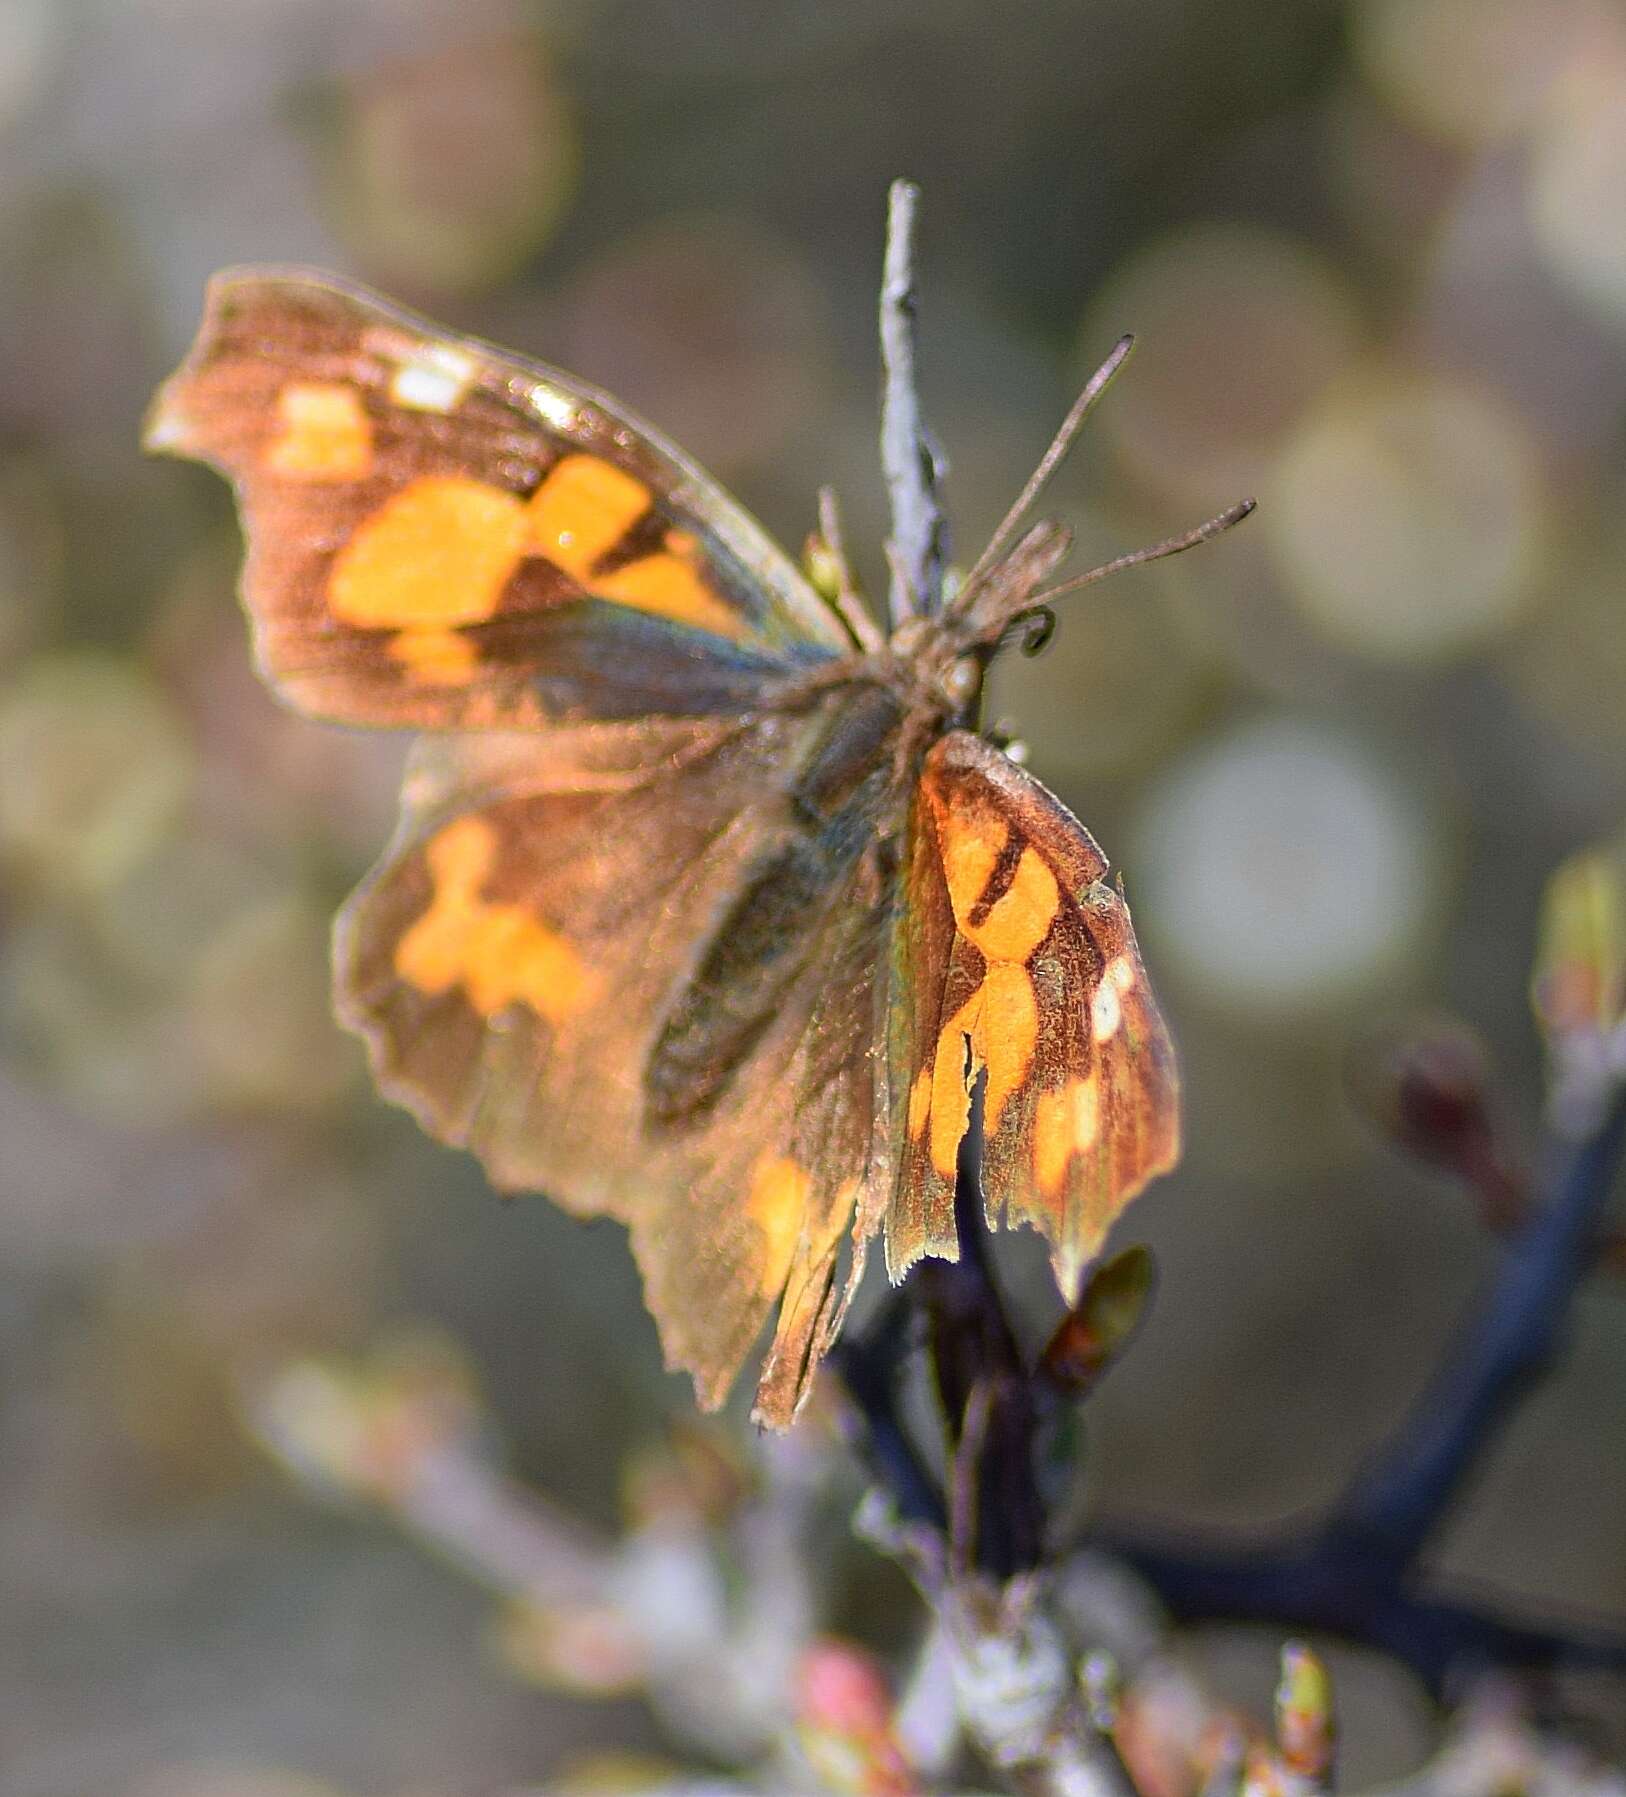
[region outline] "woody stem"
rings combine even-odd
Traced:
[[[928,1257],[915,1267],[866,1332],[849,1332],[832,1350],[832,1365],[843,1383],[860,1449],[903,1523],[965,1541],[973,1568],[1002,1580],[1037,1566],[1043,1550],[1045,1516],[1035,1474],[1034,1444],[1038,1421],[1032,1386],[989,1259],[980,1178],[982,1139],[980,1085],[958,1164],[955,1205],[960,1257],[955,1263]],[[903,1419],[902,1392],[915,1350],[923,1342],[931,1368],[952,1488],[944,1494]],[[973,1410],[980,1414],[970,1454],[960,1452]]]
[[[1626,1667],[1626,1636],[1617,1623],[1573,1616],[1522,1621],[1479,1606],[1434,1597],[1417,1574],[1417,1564],[1515,1406],[1559,1354],[1572,1300],[1591,1258],[1597,1223],[1626,1157],[1626,1096],[1624,1091],[1589,1139],[1556,1153],[1548,1190],[1508,1240],[1499,1270],[1466,1318],[1456,1343],[1418,1404],[1362,1469],[1328,1514],[1274,1541],[1217,1543],[1172,1540],[1110,1527],[1094,1532],[1093,1542],[1121,1556],[1151,1583],[1177,1620],[1258,1621],[1330,1632],[1394,1655],[1439,1693],[1454,1668],[1479,1661],[1529,1667]]]
[[[913,266],[913,232],[920,190],[912,183],[899,179],[891,184],[880,308],[880,337],[884,376],[881,430],[881,455],[891,514],[889,561],[891,565],[890,614],[893,628],[912,616],[934,614],[941,609],[946,527],[936,490],[941,458],[922,416],[915,374],[915,317],[917,297]]]

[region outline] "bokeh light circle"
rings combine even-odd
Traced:
[[[273,895],[241,911],[204,945],[190,973],[189,1011],[211,1097],[217,1104],[287,1111],[320,1110],[341,1095],[354,1066],[353,1044],[340,1034],[332,1015],[327,972],[329,920],[320,908],[298,895]],[[256,1019],[252,1032],[241,1028],[245,1016]]]
[[[90,891],[106,890],[131,871],[175,823],[192,778],[192,753],[181,725],[161,693],[135,666],[101,653],[79,652],[40,658],[26,666],[0,698],[0,851],[47,885]]]
[[[1532,229],[1550,268],[1602,320],[1626,331],[1626,45],[1618,60],[1594,67],[1566,87],[1564,102],[1551,111],[1532,149],[1528,195]]]
[[[582,268],[564,294],[556,323],[556,359],[621,397],[659,428],[672,432],[702,465],[724,474],[771,454],[817,419],[828,389],[828,330],[823,292],[813,272],[794,247],[742,216],[699,215],[668,220],[615,241]]]
[[[1475,146],[1502,138],[1531,120],[1580,42],[1593,7],[1593,0],[1353,0],[1350,15],[1353,48],[1376,88],[1414,123],[1452,142]]]
[[[59,585],[66,557],[65,531],[55,486],[47,469],[21,456],[0,459],[0,669],[14,665],[44,632],[60,597]]]
[[[1089,373],[1125,329],[1137,334],[1136,355],[1099,413],[1099,426],[1149,489],[1212,508],[1254,491],[1276,447],[1307,406],[1356,354],[1362,337],[1353,303],[1339,275],[1309,247],[1284,235],[1256,226],[1210,224],[1165,238],[1139,251],[1118,271],[1089,312],[1076,355],[1080,380]]]
[[[1431,914],[1436,864],[1422,808],[1379,760],[1331,730],[1286,717],[1251,722],[1201,746],[1169,770],[1147,801],[1130,864],[1136,874],[1131,897],[1157,946],[1158,963],[1175,969],[1187,986],[1222,1008],[1258,1018],[1289,1019],[1347,1002],[1390,976],[1419,939]]]
[[[61,48],[61,13],[46,0],[9,0],[0,9],[0,131],[14,126],[43,96]]]
[[[1506,647],[1501,665],[1523,701],[1563,738],[1592,747],[1618,769],[1626,743],[1626,548],[1626,529],[1617,527],[1570,561],[1555,575],[1550,603],[1544,606],[1538,622],[1516,635]],[[1608,502],[1626,512],[1618,491]]]
[[[551,236],[575,189],[579,152],[573,111],[552,76],[539,45],[529,39],[499,37],[374,66],[345,90],[329,151],[327,188],[333,220],[371,275],[414,292],[454,294],[487,289],[509,276]]]
[[[1485,392],[1439,376],[1420,374],[1383,376],[1360,387],[1346,386],[1310,418],[1286,450],[1262,496],[1261,516],[1281,579],[1313,625],[1339,645],[1385,661],[1434,661],[1466,652],[1510,624],[1537,571],[1545,520],[1544,492],[1533,452],[1520,423]]]

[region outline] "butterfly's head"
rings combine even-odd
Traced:
[[[951,726],[965,725],[976,717],[989,656],[978,654],[944,616],[907,618],[891,633],[883,660],[886,676],[906,705],[923,707]]]
[[[1000,558],[985,569],[974,569],[950,604],[948,615],[949,627],[962,642],[964,650],[990,659],[1006,646],[1014,629],[1042,608],[1043,600],[1035,596],[1072,548],[1072,531],[1057,523],[1043,519],[1031,525]]]
[[[1023,603],[1068,551],[1071,534],[1058,525],[1035,525],[971,593],[964,587],[954,593],[940,614],[905,618],[890,634],[884,659],[889,678],[909,704],[923,706],[954,727],[975,723],[985,677],[994,656],[1035,616]]]

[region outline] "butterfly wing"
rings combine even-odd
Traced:
[[[1047,790],[981,737],[955,730],[935,743],[925,759],[911,812],[907,852],[907,905],[899,916],[892,953],[903,974],[892,1021],[893,1117],[904,1165],[887,1217],[888,1264],[895,1279],[923,1254],[955,1255],[953,1196],[957,1158],[978,1080],[984,1081],[983,1181],[990,1222],[1033,1223],[1047,1238],[1058,1282],[1070,1297],[1117,1215],[1152,1178],[1172,1167],[1179,1154],[1178,1080],[1170,1037],[1151,993],[1122,894],[1106,881],[1107,863],[1086,830]]]
[[[717,1405],[773,1309],[780,1318],[758,1400],[764,1421],[787,1424],[840,1318],[838,1264],[851,1237],[860,1251],[890,1184],[883,1063],[871,1054],[884,997],[878,973],[894,889],[885,860],[884,791],[828,784],[832,745],[852,743],[851,704],[835,700],[806,715],[424,738],[409,775],[398,841],[342,913],[336,937],[337,990],[344,1019],[368,1039],[379,1084],[443,1140],[472,1148],[499,1187],[542,1190],[579,1214],[610,1213],[627,1223],[669,1364],[691,1371],[702,1403]]]
[[[605,396],[553,369],[444,332],[358,288],[298,271],[245,270],[215,277],[197,343],[157,397],[147,425],[148,447],[209,461],[233,481],[249,541],[243,588],[266,678],[304,711],[346,722],[427,727],[528,727],[560,720],[709,715],[742,709],[770,678],[845,651],[849,643],[829,610],[754,521],[672,446]]]

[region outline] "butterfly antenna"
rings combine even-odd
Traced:
[[[1057,598],[1084,587],[1092,585],[1126,569],[1179,554],[1226,532],[1256,510],[1256,500],[1248,497],[1194,528],[1147,547],[1121,555],[1086,572],[1029,595],[1019,608],[1022,614],[1046,607]]]
[[[1005,554],[1023,519],[1031,510],[1071,448],[1076,437],[1133,349],[1135,338],[1128,333],[1120,339],[1077,397],[1029,480],[960,586],[961,593],[968,596]]]

